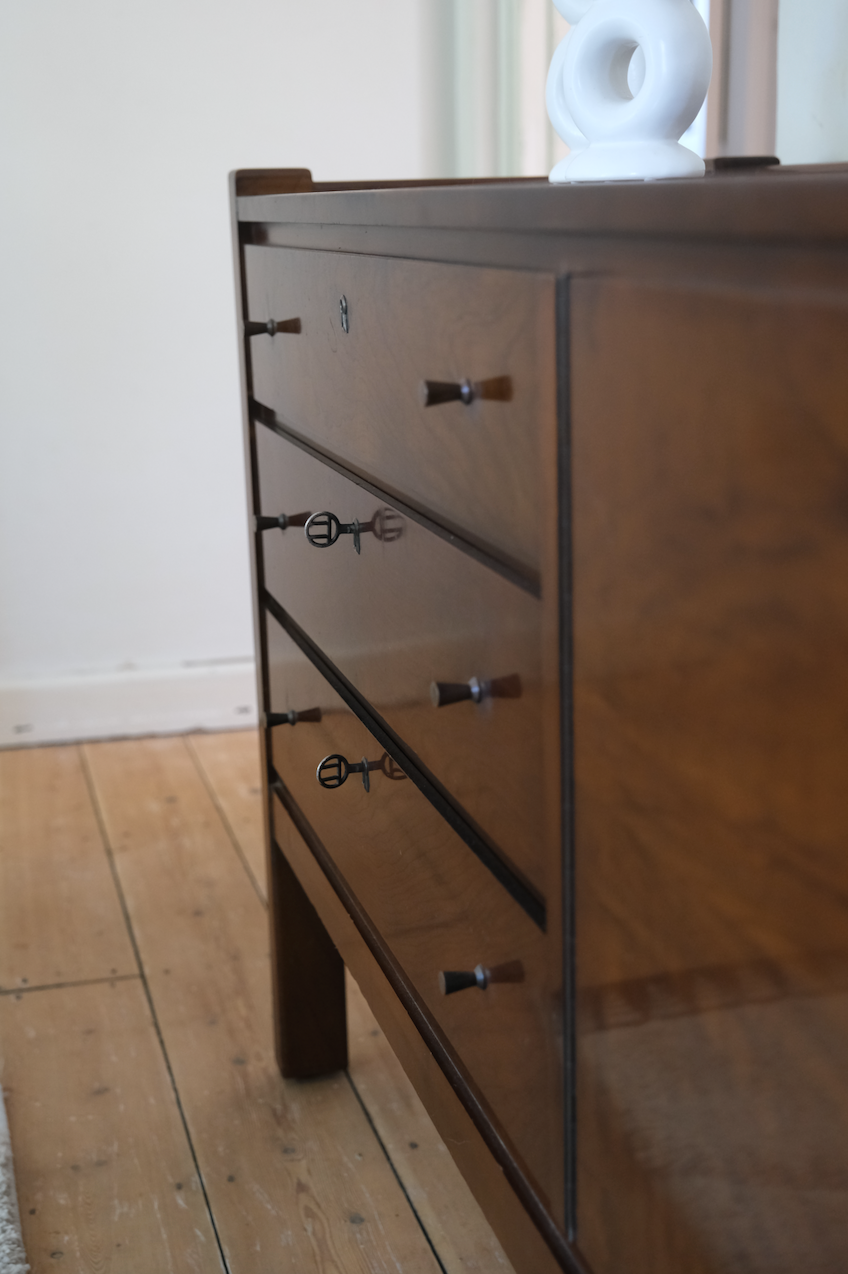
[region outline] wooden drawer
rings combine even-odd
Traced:
[[[409,746],[494,843],[500,854],[544,899],[551,884],[546,879],[546,790],[556,783],[555,754],[550,762],[543,746],[539,601],[415,522],[398,514],[370,493],[264,427],[256,428],[262,514],[269,516],[330,510],[344,523],[370,524],[379,513],[374,530],[361,533],[359,554],[349,533],[328,548],[314,547],[301,527],[266,531],[263,538],[266,588]],[[477,703],[467,700],[436,708],[431,699],[432,683],[467,684],[473,677],[479,684],[509,677],[511,681],[493,688],[520,693],[520,698],[488,697]]]
[[[250,321],[300,319],[300,334],[255,335],[250,342],[253,394],[288,426],[382,486],[498,554],[534,572],[540,568],[540,450],[546,424],[553,436],[555,412],[555,311],[553,275],[290,249],[247,247],[244,253]],[[479,382],[502,377],[512,381],[512,401],[449,402],[424,408],[420,395],[422,381]],[[339,307],[342,296],[347,300],[349,332],[343,332]]]
[[[341,754],[352,762],[379,761],[384,751],[272,617],[267,617],[271,708],[276,713],[321,708],[322,720],[277,726],[272,732],[272,763],[428,1012],[446,1040],[555,1212],[561,1215],[563,1154],[560,973],[557,960],[548,958],[551,942],[504,891],[409,779],[389,779],[380,769],[370,774],[367,793],[360,774],[352,773],[337,790],[324,790],[316,779],[316,767],[328,754]],[[490,968],[516,961],[522,964],[524,981],[490,985],[484,992],[474,988],[447,996],[440,992],[439,973],[444,970],[472,970],[479,964]]]

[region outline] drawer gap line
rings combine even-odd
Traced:
[[[357,691],[347,679],[327,658],[271,594],[265,588],[262,593],[262,602],[265,608],[288,634],[385,750],[401,767],[416,786],[534,923],[544,932],[547,924],[545,901],[508,866],[461,809],[457,809],[449,794],[418,758],[414,756],[382,718],[361,699]]]
[[[281,802],[386,977],[469,1116],[544,1240],[564,1270],[571,1274],[590,1274],[578,1255],[552,1221],[531,1182],[520,1168],[509,1147],[496,1128],[485,1104],[465,1076],[439,1031],[422,1008],[398,966],[373,928],[370,919],[283,781],[273,768],[269,766],[269,787]],[[273,850],[285,856],[272,835]]]
[[[387,487],[382,487],[302,437],[281,421],[272,410],[251,399],[249,404],[252,419],[275,433],[355,484],[390,504],[401,513],[523,591],[541,599],[542,592],[540,575],[532,569],[496,555],[469,537],[468,533],[443,524]]]

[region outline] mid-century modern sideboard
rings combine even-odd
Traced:
[[[324,1074],[347,1064],[343,964],[350,968],[520,1274],[565,1270],[615,1274],[831,1274],[848,1269],[848,170],[765,167],[715,171],[702,180],[551,188],[545,181],[340,185],[314,183],[306,170],[243,171],[232,175],[265,766],[278,1054],[285,1076]]]

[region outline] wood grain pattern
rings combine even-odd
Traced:
[[[554,1216],[561,1220],[564,1197],[561,1044],[561,977],[558,961],[550,958],[553,939],[538,929],[410,781],[391,781],[379,772],[372,774],[370,793],[354,773],[338,791],[323,790],[316,780],[316,766],[327,754],[378,761],[383,750],[272,618],[267,617],[272,708],[284,710],[290,697],[323,709],[322,721],[272,730],[273,763],[319,838],[332,849],[333,859],[433,1020],[441,1026],[455,1051]],[[471,970],[479,963],[488,967],[520,959],[526,976],[520,985],[493,986],[448,997],[440,993],[438,975],[442,969]]]
[[[332,933],[345,962],[363,992],[391,1046],[455,1160],[516,1268],[532,1270],[534,1274],[555,1274],[561,1267],[508,1181],[505,1172],[489,1150],[438,1062],[422,1042],[420,1033],[368,946],[363,942],[355,923],[301,835],[275,796],[274,803],[274,833],[328,930]],[[565,1263],[564,1268],[583,1274],[583,1269]]]
[[[217,1244],[140,980],[0,996],[0,1029],[5,1057],[3,1084],[13,1143],[24,1243],[33,1274],[57,1270],[86,1274],[152,1270],[186,1274],[211,1274],[222,1269]]]
[[[214,733],[198,733],[187,737],[187,744],[201,770],[214,801],[243,858],[261,897],[267,898],[264,824],[262,810],[262,781],[258,735],[254,729]]]
[[[546,838],[544,789],[558,777],[546,770],[547,755],[541,744],[541,602],[493,572],[266,428],[258,426],[256,442],[263,513],[272,514],[298,508],[333,511],[343,523],[369,525],[379,511],[399,537],[387,540],[363,531],[358,555],[348,534],[326,550],[310,544],[302,530],[270,531],[263,536],[265,586],[486,832],[508,864],[529,880],[543,898],[558,891],[557,855]],[[431,683],[479,681],[518,674],[522,697],[461,703],[437,710],[430,699]]]
[[[473,1270],[514,1274],[512,1266],[395,1055],[354,979],[348,974],[347,989],[351,1077],[366,1106],[394,1166],[448,1274]]]
[[[844,975],[848,962],[848,860],[846,856],[848,732],[848,423],[848,308],[813,293],[582,281],[573,286],[573,411],[577,968],[583,1015],[577,1027],[581,1243],[600,1270],[762,1272],[835,1271],[844,1260],[848,1206],[848,1105],[843,1066],[848,1037]],[[640,1021],[597,1015],[598,1004],[641,1002]]]
[[[283,314],[299,314],[304,328],[297,341],[258,336],[250,344],[253,397],[280,414],[285,423],[390,491],[401,493],[437,519],[474,536],[494,551],[537,571],[541,555],[538,493],[542,460],[540,438],[554,411],[554,284],[551,276],[326,253],[245,247],[244,256],[250,319],[260,321]],[[513,379],[512,403],[477,401],[424,408],[418,398],[422,380],[477,381],[505,375]],[[338,309],[341,296],[347,299],[350,317],[349,332],[343,333]]]
[[[384,1271],[400,1269],[435,1274],[435,1261],[420,1230],[410,1226],[405,1201],[344,1075],[307,1083],[283,1082],[275,1064],[271,1026],[267,919],[263,908],[216,814],[182,739],[160,739],[86,747],[174,1073],[225,1251],[240,1271],[262,1273],[277,1262],[308,1271]]]
[[[0,751],[0,990],[21,986],[38,986],[135,974],[137,969],[75,746]]]
[[[297,877],[283,855],[275,847],[271,852],[272,967],[274,988],[276,1054],[281,1074],[287,1078],[313,1078],[346,1069],[348,1060],[344,965],[334,945]]]

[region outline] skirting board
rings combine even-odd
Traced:
[[[103,738],[232,729],[257,724],[256,669],[252,660],[236,660],[210,664],[28,681],[0,683],[0,747],[16,747]]]

